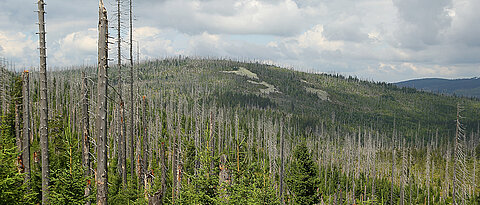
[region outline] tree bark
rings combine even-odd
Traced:
[[[284,140],[283,127],[283,123],[280,123],[280,167],[279,183],[280,183],[279,187],[279,191],[281,202],[279,203],[284,204],[283,192],[283,188],[284,162]]]
[[[123,87],[122,89],[123,82],[122,75],[121,52],[121,1],[117,0],[117,60],[119,72],[119,76],[118,89],[120,104],[120,129],[119,152],[119,163],[120,169],[119,169],[122,181],[123,188],[126,188],[127,184],[126,161],[126,136],[125,138],[126,133],[125,114],[125,110],[123,98]]]
[[[142,178],[144,182],[144,191],[146,194],[148,185],[147,181],[148,177],[148,139],[147,126],[146,111],[147,107],[146,100],[146,96],[143,96],[143,113],[142,117],[143,137],[143,153],[142,162],[143,164],[142,168],[143,176]]]
[[[30,163],[30,112],[29,101],[30,103],[29,96],[29,73],[30,72],[26,71],[23,73],[23,90],[22,88],[23,94],[23,154],[22,152],[24,168],[25,176],[25,182],[23,182],[27,185],[27,189],[30,189],[30,178],[31,174]]]
[[[133,37],[132,39],[133,31],[133,26],[132,22],[133,18],[132,13],[132,0],[129,0],[129,6],[130,6],[129,10],[130,36],[129,34],[130,40],[130,45],[129,43],[130,49],[130,101],[130,139],[131,145],[130,143],[131,148],[130,150],[131,172],[131,177],[133,182],[134,176],[134,148],[135,150],[134,141],[134,111],[133,113],[134,107],[133,85],[134,80],[133,79],[134,66],[133,59],[132,46],[133,48]]]
[[[20,109],[21,105],[16,102],[15,103],[15,120],[14,125],[15,129],[16,143],[18,155],[17,158],[17,167],[20,172],[22,172],[24,171],[24,167],[22,159],[22,141],[21,130],[20,123],[21,125],[20,118]]]
[[[96,180],[97,188],[97,204],[102,205],[107,204],[108,184],[107,186],[108,180],[107,162],[108,158],[107,153],[107,80],[108,58],[108,28],[107,13],[102,0],[100,0],[99,11],[99,21],[98,58],[98,73],[97,92],[98,96],[97,101],[97,117],[96,121],[97,145],[97,182]]]
[[[87,179],[87,185],[85,188],[84,196],[87,197],[90,195],[91,191],[91,182],[89,178],[91,174],[90,153],[90,140],[89,125],[89,121],[88,108],[89,110],[88,101],[89,96],[88,87],[88,82],[86,77],[85,72],[82,73],[83,77],[82,91],[83,95],[82,116],[82,120],[83,146],[83,150],[82,154],[83,162],[84,174]],[[88,200],[85,205],[89,205],[92,203]]]
[[[44,11],[45,4],[43,0],[38,0],[37,4],[38,4],[39,43],[40,57],[40,122],[40,144],[41,150],[42,172],[42,204],[49,204],[48,196],[49,194],[49,165],[48,142],[48,116],[47,83],[46,60],[46,53],[45,26],[44,19],[45,9]]]

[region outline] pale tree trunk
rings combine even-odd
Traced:
[[[99,13],[99,21],[98,58],[98,73],[97,92],[98,96],[97,101],[97,117],[96,121],[97,147],[97,171],[96,175],[97,181],[96,180],[97,188],[97,204],[102,205],[107,203],[108,186],[107,155],[107,80],[108,58],[108,27],[107,12],[103,4],[103,0],[100,0]]]
[[[130,101],[130,149],[131,173],[132,182],[133,182],[134,176],[134,148],[135,150],[134,141],[134,106],[133,85],[133,81],[134,83],[133,77],[134,65],[133,61],[132,44],[133,40],[132,39],[133,31],[132,22],[133,18],[132,13],[132,0],[129,0],[129,10],[130,36],[129,34],[130,40],[130,45],[129,43],[130,49]]]
[[[390,200],[390,204],[393,205],[393,200],[394,184],[395,166],[395,146],[396,132],[395,125],[396,127],[395,120],[394,121],[394,128],[392,138],[392,162],[391,179],[391,188],[390,192],[391,192]]]
[[[123,90],[122,86],[123,84],[122,75],[121,52],[121,1],[117,0],[117,57],[119,73],[118,91],[119,95],[120,105],[120,128],[119,153],[119,163],[120,169],[119,169],[122,180],[123,189],[127,187],[126,159],[126,138],[125,111],[123,97]]]
[[[14,125],[15,129],[16,143],[18,155],[17,158],[17,167],[20,173],[24,171],[22,156],[21,151],[22,153],[22,139],[20,127],[20,109],[21,105],[16,102],[15,103],[15,120]]]
[[[210,115],[210,125],[209,129],[210,149],[211,158],[210,165],[210,174],[213,174],[214,169],[214,165],[215,147],[214,130],[214,121],[213,110]]]
[[[166,178],[167,166],[165,158],[165,144],[166,143],[162,142],[161,147],[161,151],[160,155],[161,161],[161,168],[160,166],[161,172],[161,183],[162,195],[164,196],[166,193]]]
[[[145,194],[147,193],[147,189],[148,185],[147,181],[148,177],[148,139],[147,126],[146,111],[147,107],[146,100],[146,96],[143,96],[143,115],[142,119],[143,133],[143,155],[142,159],[143,167],[142,165],[143,179],[144,190]]]
[[[40,144],[41,150],[42,172],[42,204],[49,204],[48,196],[49,194],[49,165],[48,142],[48,106],[47,83],[46,60],[46,50],[45,29],[44,16],[45,12],[44,8],[45,4],[43,0],[38,0],[38,9],[39,38],[40,60]]]
[[[279,192],[280,196],[281,204],[284,204],[283,190],[284,164],[284,140],[283,127],[283,123],[280,123],[280,158],[279,183],[280,183],[279,188]]]
[[[453,204],[465,204],[466,200],[466,185],[465,176],[466,172],[465,155],[465,143],[464,145],[465,137],[465,131],[463,126],[460,120],[462,119],[461,112],[465,109],[458,104],[457,107],[456,133],[455,137],[454,152],[453,178]]]
[[[30,123],[29,90],[29,72],[25,71],[23,74],[23,114],[23,151],[22,155],[24,167],[25,177],[25,182],[23,182],[27,185],[27,189],[30,189],[30,178],[31,174],[30,163]]]
[[[82,153],[84,173],[85,177],[89,178],[91,174],[90,153],[90,137],[89,128],[88,99],[89,95],[88,94],[88,82],[84,72],[82,73],[83,77],[82,91],[83,95],[82,116],[82,121],[83,129],[82,127],[83,139],[83,151]],[[85,188],[84,196],[87,197],[91,194],[91,183],[90,179],[87,179],[87,184]],[[85,205],[90,205],[92,201],[88,200]]]
[[[177,154],[176,143],[176,136],[171,136],[171,137],[173,140],[171,146],[173,151],[172,152],[171,159],[172,157],[172,180],[172,204],[176,203],[175,202],[175,198],[177,179],[176,175],[177,173],[177,165],[176,158]]]

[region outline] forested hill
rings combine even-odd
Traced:
[[[40,204],[43,193],[52,204],[83,204],[103,200],[111,204],[382,204],[450,204],[454,201],[464,204],[480,204],[480,196],[478,160],[480,162],[480,100],[440,95],[385,83],[375,83],[337,75],[306,73],[263,64],[213,59],[170,58],[143,62],[134,66],[132,74],[129,66],[108,68],[107,80],[99,81],[104,75],[95,67],[84,67],[47,72],[47,110],[41,106],[40,72],[11,73],[2,69],[0,160],[0,204]],[[42,111],[48,111],[48,137],[40,137]],[[49,186],[42,189],[45,169],[49,171]],[[41,152],[50,155],[46,160]]]
[[[436,93],[440,93],[452,95],[480,98],[480,78],[456,79],[427,78],[423,79],[417,79],[399,82],[394,84],[400,87],[409,87]]]
[[[219,106],[251,108],[267,108],[291,114],[298,119],[297,124],[301,130],[307,127],[314,129],[323,125],[327,127],[341,127],[351,131],[356,130],[360,127],[367,127],[386,133],[392,133],[394,123],[397,131],[412,138],[418,130],[424,134],[439,131],[442,136],[451,135],[455,129],[456,109],[458,103],[466,108],[464,122],[468,130],[477,129],[477,125],[480,119],[480,102],[475,100],[438,95],[420,91],[410,88],[400,88],[393,84],[381,83],[375,83],[338,75],[305,73],[257,63],[246,63],[224,60],[212,60],[170,59],[146,62],[140,65],[139,82],[148,89],[163,92],[174,92],[191,97],[192,92],[205,92],[204,100],[213,101]],[[112,71],[110,75],[116,80],[116,72]]]

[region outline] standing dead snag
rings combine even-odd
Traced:
[[[129,34],[130,40],[130,91],[130,147],[131,145],[130,151],[131,171],[131,177],[133,182],[134,176],[134,146],[134,137],[133,133],[134,127],[134,111],[133,113],[134,107],[133,84],[133,77],[134,65],[133,61],[132,44],[133,40],[132,37],[133,33],[132,24],[132,0],[129,0],[129,5],[130,7],[129,12],[130,32],[130,36]]]
[[[142,172],[143,176],[142,176],[144,188],[145,195],[147,194],[148,182],[148,139],[146,113],[146,107],[147,109],[146,100],[146,96],[143,96],[143,115],[142,119],[143,133],[143,157],[142,161],[143,165],[142,168]]]
[[[85,171],[85,176],[87,179],[87,186],[85,187],[85,191],[84,196],[87,197],[90,195],[91,191],[91,186],[90,188],[91,183],[89,177],[91,173],[90,170],[91,170],[90,157],[90,138],[89,127],[88,104],[88,82],[86,77],[85,72],[82,73],[83,77],[82,91],[83,95],[82,116],[82,121],[83,129],[82,127],[83,139],[83,148],[82,157],[83,167]],[[88,205],[92,202],[88,201],[87,200],[86,205]]]
[[[465,204],[467,199],[466,176],[465,178],[466,172],[466,163],[465,143],[464,145],[465,139],[465,130],[463,125],[462,125],[460,120],[462,119],[461,113],[464,109],[459,103],[457,106],[456,133],[455,134],[454,150],[454,154],[453,179],[452,194],[453,200],[453,204]]]
[[[281,121],[280,126],[280,169],[279,173],[280,173],[279,177],[279,181],[280,185],[279,186],[279,191],[281,202],[281,204],[284,204],[283,187],[284,168],[284,143],[283,124]]]
[[[22,88],[23,96],[23,146],[23,151],[22,155],[24,167],[25,177],[25,182],[23,183],[27,184],[27,188],[30,189],[30,178],[31,174],[30,163],[30,120],[29,97],[29,73],[30,72],[26,71],[23,74],[23,90]]]
[[[46,61],[46,50],[45,29],[44,16],[45,12],[44,8],[45,4],[43,0],[38,0],[38,11],[39,39],[40,61],[40,142],[41,150],[42,172],[42,204],[48,204],[49,184],[49,165],[48,142],[48,117],[47,84]]]
[[[118,155],[119,165],[120,169],[119,169],[122,181],[123,188],[126,188],[127,184],[126,163],[126,136],[125,138],[126,133],[125,114],[125,110],[123,98],[123,91],[122,87],[123,83],[122,76],[121,51],[121,9],[120,11],[121,5],[121,0],[117,0],[117,60],[119,72],[118,90],[120,105],[120,129],[119,152],[119,157]]]
[[[22,149],[22,138],[20,128],[20,109],[21,105],[16,101],[15,102],[15,125],[14,123],[16,140],[17,151],[19,154],[17,157],[17,167],[19,171],[19,172],[23,172],[24,170],[22,158],[22,153],[21,155]]]
[[[98,28],[99,32],[98,47],[98,74],[97,91],[98,93],[96,126],[97,140],[97,178],[96,182],[97,186],[97,204],[102,205],[107,203],[107,185],[108,181],[107,168],[107,100],[107,80],[108,58],[108,26],[107,13],[102,0],[100,0],[99,11],[99,24]]]

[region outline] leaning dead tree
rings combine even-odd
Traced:
[[[25,176],[25,183],[27,186],[29,190],[30,188],[30,178],[31,174],[30,163],[30,118],[29,95],[29,73],[30,72],[27,71],[23,72],[23,86],[22,90],[23,94],[23,147],[22,145],[23,151],[22,156],[23,160]]]
[[[42,204],[48,204],[49,184],[49,166],[48,143],[48,119],[47,84],[46,61],[46,50],[45,29],[44,16],[45,12],[44,8],[45,4],[43,0],[38,0],[38,11],[39,39],[40,61],[40,144],[41,150],[42,172]]]
[[[98,43],[98,68],[97,97],[97,114],[96,118],[97,150],[97,171],[96,175],[97,195],[97,204],[102,205],[107,203],[108,185],[107,158],[107,80],[108,58],[108,26],[107,13],[102,0],[100,0],[99,11],[99,24],[98,28],[99,32]]]

